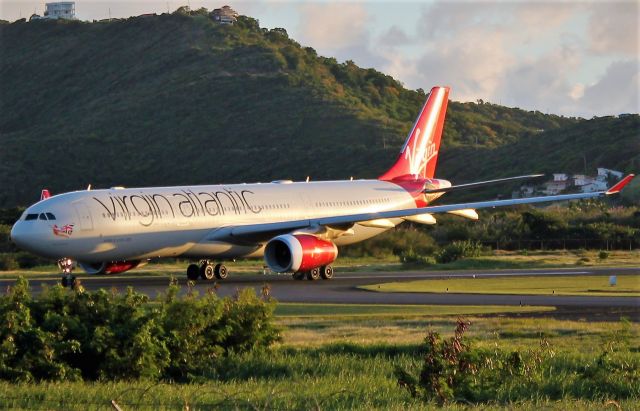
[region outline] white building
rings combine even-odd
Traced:
[[[237,21],[238,13],[229,6],[225,4],[222,8],[214,9],[211,13],[213,20],[221,24],[233,24]]]
[[[585,193],[603,191],[607,190],[608,186],[606,181],[602,181],[598,180],[595,182],[581,186],[581,191]]]
[[[623,177],[624,173],[617,171],[604,168],[598,168],[597,170],[598,174],[597,179],[600,180],[606,180],[610,175],[619,179]]]
[[[52,3],[46,3],[46,7],[43,18],[48,19],[75,19],[75,2],[54,2]]]
[[[574,185],[580,187],[580,186],[584,186],[588,184],[590,184],[596,181],[596,179],[592,177],[580,174],[576,174],[573,176],[574,184]]]
[[[558,182],[563,181],[567,181],[569,177],[568,176],[567,174],[563,173],[555,173],[553,174],[554,180],[552,180]]]

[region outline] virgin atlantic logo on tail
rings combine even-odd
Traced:
[[[67,238],[71,236],[73,232],[73,230],[74,224],[68,224],[61,227],[56,226],[58,225],[53,225],[52,229],[54,235]]]

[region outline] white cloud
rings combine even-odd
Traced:
[[[603,114],[638,113],[640,110],[640,99],[639,95],[640,85],[640,60],[635,60],[617,61],[612,63],[598,82],[585,89],[583,97],[579,101],[579,106],[585,109],[585,112],[593,112]]]
[[[590,49],[595,52],[601,54],[621,53],[632,56],[637,56],[639,52],[638,48],[640,35],[639,24],[640,15],[639,13],[640,7],[638,2],[633,0],[629,1],[608,2],[603,4],[596,4],[592,5],[592,11],[589,23],[588,32],[588,36],[590,43]]]
[[[303,37],[299,40],[303,43],[308,43],[319,49],[342,49],[357,46],[368,46],[369,37],[367,27],[369,16],[363,4],[341,3],[311,3],[299,5],[300,21],[298,31]]]

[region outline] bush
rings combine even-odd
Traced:
[[[476,257],[480,256],[483,252],[482,246],[479,242],[467,240],[465,241],[455,241],[445,247],[439,252],[435,256],[437,262],[441,264],[449,263],[463,258]]]
[[[52,260],[37,256],[28,252],[17,252],[15,256],[20,268],[31,268],[41,266],[49,265],[54,264]]]
[[[17,270],[19,267],[18,261],[16,260],[15,255],[11,254],[0,254],[0,271],[6,271]]]
[[[632,334],[629,322],[623,322],[621,330],[610,336],[608,341],[604,344],[602,354],[595,359],[591,356],[571,356],[555,352],[548,341],[542,337],[539,348],[528,350],[505,351],[498,349],[475,348],[466,340],[465,333],[469,323],[458,319],[454,335],[447,339],[442,339],[438,333],[430,331],[424,341],[420,370],[417,375],[399,366],[394,370],[399,386],[408,391],[411,396],[428,402],[435,401],[439,403],[458,402],[467,404],[488,403],[514,404],[522,400],[577,398],[600,399],[604,398],[615,399],[637,398],[640,393],[640,362],[630,354],[629,342]]]
[[[403,264],[416,265],[430,265],[435,263],[435,260],[431,257],[424,256],[417,253],[411,248],[408,251],[404,252],[399,255],[400,259]]]
[[[608,258],[609,256],[609,252],[604,250],[600,250],[602,251],[599,251],[598,257],[600,260],[604,260]]]
[[[146,295],[134,291],[130,288],[124,293],[104,291],[85,292],[80,285],[71,291],[59,286],[45,289],[38,298],[32,298],[27,281],[20,278],[5,296],[0,297],[0,323],[5,324],[0,330],[0,379],[14,381],[87,379],[100,380],[165,379],[187,381],[213,374],[223,358],[230,353],[245,353],[268,347],[279,338],[279,331],[273,323],[274,302],[260,300],[252,289],[239,292],[235,298],[219,298],[212,292],[200,298],[190,292],[185,297],[178,297],[179,287],[171,286],[163,299],[153,304]]]

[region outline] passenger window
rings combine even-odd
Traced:
[[[39,219],[41,220],[45,220],[46,221],[47,219],[44,213],[42,213],[39,215]]]
[[[25,219],[26,221],[37,220],[38,218],[38,214],[27,214],[27,215]]]
[[[52,213],[48,212],[47,211],[46,215],[49,221],[50,220],[56,220],[56,218]]]

